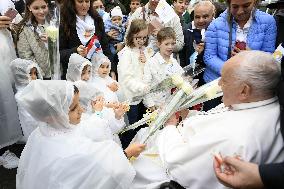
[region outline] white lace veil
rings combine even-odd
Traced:
[[[91,62],[87,59],[76,53],[74,53],[70,55],[66,77],[68,81],[72,81],[73,82],[81,80],[81,77],[82,71],[86,65],[92,66]],[[90,79],[91,81],[91,78]]]
[[[28,85],[32,80],[30,74],[30,72],[32,68],[36,68],[37,70],[37,78],[42,80],[43,78],[41,72],[41,70],[38,65],[34,62],[30,60],[27,60],[18,58],[14,60],[13,60],[10,65],[12,73],[13,73],[15,81],[16,88],[19,89],[20,87],[24,87]]]
[[[71,128],[71,124],[69,122],[69,118],[68,114],[69,112],[69,108],[72,103],[74,94],[74,85],[70,82],[62,80],[50,80],[52,81],[44,80],[33,80],[28,86],[23,89],[21,97],[20,96],[18,100],[21,104],[36,120],[47,123],[51,127],[58,130],[66,130],[66,128]]]
[[[101,64],[106,63],[104,62],[109,62],[109,66],[111,70],[111,63],[107,56],[106,56],[102,53],[100,53],[92,57],[91,64],[92,62],[92,77],[94,78],[98,76],[98,70]]]
[[[88,83],[84,81],[76,81],[78,82],[74,82],[75,86],[79,89],[80,93],[80,97],[79,98],[80,104],[86,111],[88,113],[92,111],[91,104],[91,100],[93,100],[98,96],[103,96],[103,93],[99,91],[91,85]]]

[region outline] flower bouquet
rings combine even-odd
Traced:
[[[217,98],[223,96],[223,93],[220,86],[218,85],[219,79],[219,78],[217,79],[212,81],[200,87],[193,91],[193,93],[187,99],[179,108],[179,110],[187,109],[188,108],[204,102]]]
[[[195,77],[204,71],[204,70],[205,69],[200,66],[193,67],[190,65],[183,67],[184,72],[181,76],[183,80],[184,80],[191,83],[193,87],[197,83],[196,80],[193,80],[194,76]],[[173,78],[176,77],[176,76],[172,77],[169,77],[160,82],[153,85],[146,93],[146,94],[151,93],[155,93],[167,90],[169,90],[176,87],[174,83],[173,82]],[[132,98],[131,101],[137,101],[141,99],[143,97],[141,96],[136,96]],[[145,95],[144,93],[143,95]]]
[[[207,84],[202,86],[195,90],[186,82],[182,80],[183,79],[178,77],[174,79],[174,81],[175,85],[180,89],[175,93],[173,97],[159,113],[159,114],[156,118],[150,125],[150,130],[148,134],[145,138],[143,142],[144,143],[146,143],[149,138],[156,133],[156,131],[160,129],[169,118],[172,114],[180,110],[185,109],[189,107],[218,97],[223,95],[222,94],[220,87],[218,86],[218,82],[219,78]]]
[[[46,32],[48,37],[48,45],[49,59],[51,70],[52,75],[52,79],[56,80],[60,80],[61,78],[60,67],[60,63],[59,44],[59,26],[60,16],[60,12],[59,8],[55,2],[56,1],[52,1],[50,5],[50,13],[49,11],[50,18],[47,22]]]
[[[155,110],[154,112],[147,111],[146,114],[144,114],[142,119],[126,127],[121,130],[120,130],[118,134],[121,134],[129,130],[132,130],[138,128],[138,127],[146,124],[150,124],[153,120],[155,120],[158,114],[159,110]]]
[[[182,104],[187,98],[187,96],[191,94],[193,90],[192,86],[187,82],[185,82],[181,76],[177,75],[173,75],[172,77],[172,81],[174,85],[178,88],[178,90],[166,105],[163,107],[154,121],[150,123],[149,127],[150,127],[149,133],[145,138],[142,143],[146,143],[149,138],[153,135],[160,129],[173,113],[175,113]]]

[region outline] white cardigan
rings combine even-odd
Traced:
[[[119,55],[119,60],[117,68],[118,74],[118,81],[122,91],[126,99],[130,101],[130,105],[136,105],[140,103],[142,99],[138,100],[140,101],[131,102],[133,97],[140,96],[146,91],[147,87],[147,85],[143,82],[144,66],[146,64],[140,63],[139,58],[140,54],[139,49],[135,48],[130,48],[126,46],[119,52],[118,57]],[[153,52],[151,52],[148,49],[143,51],[145,55],[147,60],[152,56]],[[148,100],[143,97],[144,103],[147,104],[147,101],[146,103],[144,102]]]

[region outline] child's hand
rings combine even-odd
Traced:
[[[141,49],[140,52],[139,61],[144,64],[145,62],[146,64],[146,57],[143,51]]]
[[[81,45],[77,48],[77,53],[83,57],[86,57],[87,55],[87,48],[85,46]]]
[[[116,48],[117,53],[118,52],[122,50],[124,48],[124,44],[122,43],[118,43],[114,45]]]
[[[130,144],[125,150],[125,152],[128,158],[130,158],[134,156],[134,157],[138,157],[142,151],[144,151],[146,146],[145,144],[141,144],[133,143],[134,144]]]
[[[200,43],[196,45],[196,51],[199,53],[197,54],[201,54],[204,50],[204,43]]]
[[[114,39],[118,37],[119,33],[117,30],[113,29],[111,29],[107,34],[108,36]]]
[[[156,106],[151,106],[153,107],[149,107],[149,109],[152,113],[153,112],[158,109]]]
[[[112,91],[115,92],[118,90],[118,84],[115,82],[114,82],[109,85],[106,86]]]
[[[104,104],[104,98],[102,96],[98,96],[97,98],[96,96],[96,100],[91,102],[92,107],[93,111],[102,111]]]
[[[115,114],[115,118],[118,120],[120,120],[122,118],[126,111],[125,112],[125,107],[121,104],[119,104],[118,107],[116,107],[113,109]]]
[[[105,105],[105,107],[114,109],[118,107],[119,105],[119,103],[117,102],[107,102]]]
[[[130,107],[128,103],[124,102],[120,104],[122,105],[124,111],[126,112],[130,110]]]

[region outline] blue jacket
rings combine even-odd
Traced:
[[[212,21],[207,30],[205,39],[206,43],[205,48],[204,60],[206,67],[204,74],[204,78],[205,82],[209,82],[220,77],[222,68],[224,63],[227,59],[229,44],[229,34],[230,30],[229,28],[229,24],[227,20],[227,9],[216,20]],[[277,32],[276,23],[274,18],[270,15],[261,11],[256,10],[247,38],[247,45],[250,49],[255,50],[259,50],[273,53],[275,49],[275,44]],[[236,31],[237,25],[235,21],[233,21],[232,38],[232,46],[236,45],[235,44],[236,38]]]

